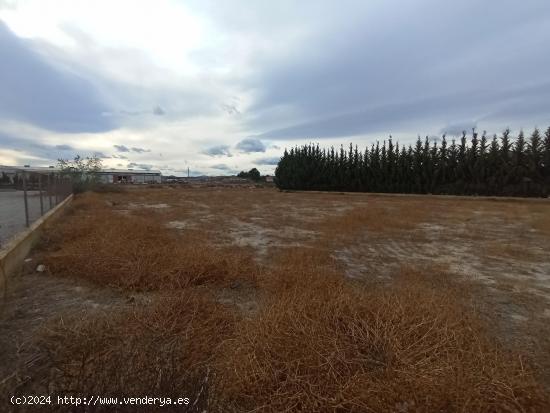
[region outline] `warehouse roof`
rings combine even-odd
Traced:
[[[60,168],[51,166],[50,167],[30,166],[10,166],[0,165],[0,171],[7,171],[12,172],[25,170],[24,171],[39,173],[60,172],[61,170]],[[100,173],[114,173],[135,174],[142,174],[157,175],[161,174],[161,170],[152,170],[130,169],[102,169]]]
[[[151,170],[129,169],[103,169],[99,172],[102,173],[115,173],[136,174],[152,174],[156,175],[161,174],[161,170]]]

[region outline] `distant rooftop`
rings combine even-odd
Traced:
[[[0,165],[0,171],[14,172],[19,171],[24,171],[40,173],[58,172],[62,169],[54,166],[45,167],[41,166],[32,166],[28,165],[18,166],[12,166]],[[131,169],[107,169],[107,168],[100,171],[102,173],[115,173],[138,174],[152,174],[156,175],[161,174],[161,170],[153,170]]]
[[[103,169],[102,168],[101,173],[118,173],[139,174],[161,174],[161,170],[153,170],[133,169]]]

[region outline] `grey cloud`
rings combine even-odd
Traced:
[[[256,136],[296,139],[346,136],[376,132],[391,132],[394,128],[415,133],[421,127],[439,129],[443,126],[464,119],[476,119],[481,123],[540,122],[547,118],[544,107],[548,97],[550,54],[546,53],[550,37],[550,2],[536,0],[518,1],[504,0],[495,7],[492,3],[467,0],[448,4],[433,0],[422,0],[412,3],[399,3],[400,13],[396,14],[393,2],[374,2],[369,11],[356,2],[348,2],[331,16],[332,29],[323,25],[318,31],[310,21],[303,24],[313,27],[307,42],[300,45],[300,50],[288,56],[264,57],[257,62],[258,71],[249,77],[248,86],[254,89],[258,98],[251,106],[247,123],[250,128],[269,131]],[[468,20],[468,30],[454,29]]]
[[[232,156],[231,152],[230,151],[230,147],[227,145],[216,145],[218,146],[213,146],[202,151],[202,153],[207,155],[210,156]]]
[[[146,110],[120,110],[118,113],[119,114],[129,116],[137,116],[147,114],[151,113],[150,112]],[[109,113],[109,117],[110,116],[117,114],[117,113]]]
[[[9,149],[30,154],[29,155],[42,158],[57,159],[60,151],[54,147],[37,142],[24,137],[15,136],[11,134],[0,131],[0,147],[3,149]]]
[[[174,74],[170,69],[159,66],[146,51],[137,48],[109,47],[96,43],[94,39],[74,24],[64,23],[58,27],[76,43],[70,52],[45,40],[19,41],[40,51],[40,61],[47,66],[49,61],[57,68],[62,67],[68,70],[58,70],[60,80],[53,91],[47,94],[49,100],[54,100],[50,112],[56,107],[58,94],[64,93],[64,83],[77,84],[70,92],[77,91],[77,96],[68,96],[68,115],[79,110],[83,105],[80,101],[85,98],[96,106],[98,110],[88,110],[90,119],[94,116],[91,130],[82,130],[90,132],[102,131],[123,125],[137,129],[149,127],[161,118],[166,121],[179,121],[199,116],[215,115],[219,113],[219,92],[225,80],[212,76],[207,71],[200,77],[208,82],[197,82],[196,76],[184,76]],[[63,130],[79,131],[77,127],[63,118]],[[140,81],[138,73],[152,75],[147,80]],[[3,90],[0,90],[0,118],[2,118],[2,102]],[[49,121],[56,120],[50,116],[44,116]],[[0,39],[0,53],[4,56]],[[32,68],[32,74],[40,73]],[[3,65],[0,69],[0,75],[3,71]],[[81,80],[79,84],[74,78]]]
[[[233,115],[240,114],[240,112],[235,104],[222,104],[221,107],[223,111],[230,115]]]
[[[152,114],[157,116],[161,116],[166,114],[163,108],[157,105],[152,110],[131,110],[123,109],[118,111],[105,113],[106,116],[111,116],[120,115],[134,117],[148,115]]]
[[[68,151],[73,150],[73,147],[69,145],[63,144],[59,145],[55,145],[55,148],[62,151]]]
[[[116,154],[112,155],[112,158],[119,159],[129,159],[125,156],[123,155],[119,155]]]
[[[543,0],[502,0],[498,2],[420,0],[413,2],[378,0],[367,2],[359,0],[321,1],[315,3],[284,0],[269,3],[255,2],[244,11],[237,1],[217,2],[192,0],[191,6],[210,18],[228,39],[251,39],[244,42],[246,74],[219,75],[212,68],[232,66],[231,56],[218,48],[202,49],[189,55],[204,70],[199,83],[195,77],[175,76],[138,49],[117,49],[100,46],[74,27],[61,27],[78,44],[70,54],[44,42],[36,54],[38,42],[17,38],[0,21],[0,54],[5,64],[0,65],[0,120],[14,118],[53,130],[70,131],[105,131],[121,123],[136,129],[171,120],[178,121],[196,116],[219,116],[222,109],[248,138],[238,143],[236,149],[245,153],[265,152],[271,139],[318,139],[380,133],[432,134],[442,131],[452,134],[471,122],[485,129],[487,124],[519,128],[547,123],[550,97],[550,55],[547,51],[550,40],[550,2]],[[209,156],[232,156],[228,145],[218,145],[202,151]],[[129,80],[135,66],[137,73],[150,73],[161,80],[136,84],[136,78]],[[235,95],[248,96],[242,110]],[[46,154],[51,148],[34,146],[35,153]],[[106,73],[124,74],[123,80],[111,78]],[[128,152],[143,153],[118,144]]]
[[[257,136],[258,138],[293,139],[311,138],[316,139],[358,135],[368,133],[379,133],[410,132],[414,135],[430,133],[430,129],[434,123],[439,125],[452,124],[456,122],[448,122],[449,117],[460,119],[475,118],[479,112],[487,115],[478,119],[478,124],[483,120],[485,129],[485,123],[496,124],[499,130],[509,125],[503,122],[519,121],[513,111],[519,102],[530,109],[522,120],[531,119],[546,119],[545,107],[530,102],[541,102],[541,95],[550,100],[550,82],[534,85],[529,88],[512,88],[489,92],[485,91],[469,92],[435,96],[377,106],[334,116],[329,116],[320,119],[266,132]],[[506,117],[498,115],[510,110],[510,116]],[[433,132],[440,131],[440,126]]]
[[[124,145],[113,145],[114,148],[119,152],[130,152],[130,149]]]
[[[237,143],[236,148],[241,152],[247,153],[260,152],[265,152],[266,148],[265,144],[259,139],[254,137],[250,137],[244,139]]]
[[[136,168],[145,170],[149,170],[153,168],[153,165],[150,164],[136,163],[131,162],[133,163],[128,163],[127,168]]]
[[[93,84],[72,72],[48,64],[43,57],[34,51],[32,41],[23,40],[14,35],[2,21],[0,21],[0,53],[3,62],[0,66],[0,76],[2,83],[0,90],[0,119],[15,119],[33,124],[39,127],[59,132],[101,132],[115,128],[110,119],[101,115],[108,109]]]
[[[469,133],[472,129],[477,128],[477,121],[458,121],[447,125],[440,130],[440,134],[445,134],[453,136],[457,136],[462,134],[464,132]]]
[[[225,164],[214,164],[216,165],[212,165],[209,167],[213,169],[226,170],[231,170],[232,168]]]
[[[239,171],[225,164],[216,164],[214,165],[210,165],[209,168],[221,171],[223,171],[222,173],[225,175],[234,175],[238,173]]]
[[[261,158],[253,162],[257,165],[268,165],[272,166],[273,165],[277,165],[280,159],[280,157],[270,157],[266,158]]]
[[[150,149],[146,149],[137,147],[130,147],[131,151],[138,153],[152,152],[151,151]]]
[[[55,162],[58,158],[63,157],[72,156],[68,152],[79,153],[82,157],[90,156],[95,154],[104,157],[103,153],[94,151],[91,149],[78,149],[78,152],[71,146],[66,144],[54,145],[54,146],[42,143],[38,140],[29,139],[25,136],[17,136],[0,131],[0,148],[5,149],[10,149],[19,152],[22,159],[29,159],[24,162],[34,164],[38,161],[36,158],[43,159],[39,162]],[[29,158],[25,158],[26,155],[30,156]]]
[[[153,110],[153,114],[159,116],[165,115],[165,112],[163,108],[157,105]]]

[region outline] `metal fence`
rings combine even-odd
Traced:
[[[0,246],[10,238],[30,225],[69,196],[72,192],[72,184],[70,178],[57,171],[50,171],[46,168],[42,171],[34,169],[29,171],[21,168],[2,169],[0,179]]]

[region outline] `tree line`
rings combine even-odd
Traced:
[[[488,137],[484,131],[481,135],[474,130],[469,135],[464,131],[461,138],[448,141],[444,134],[440,141],[418,138],[415,145],[401,146],[390,138],[381,144],[377,142],[361,151],[356,145],[350,144],[348,149],[341,148],[320,149],[319,144],[309,144],[285,150],[276,168],[275,177],[277,186],[281,189],[403,193],[473,195],[546,197],[550,195],[550,126],[543,135],[537,128],[527,138],[522,130],[513,138],[508,128],[499,136]]]
[[[250,179],[254,181],[258,181],[261,179],[261,175],[257,168],[253,168],[247,172],[243,171],[237,174],[237,177],[246,179]]]

